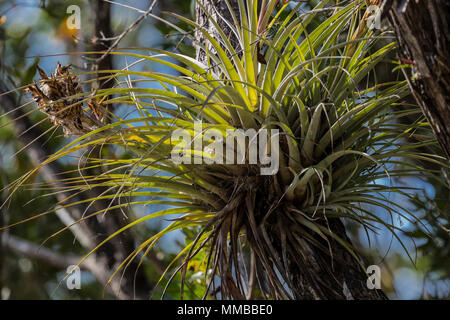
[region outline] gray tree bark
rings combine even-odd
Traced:
[[[219,34],[214,25],[210,22],[207,14],[202,10],[201,5],[205,8],[208,13],[217,23],[226,35],[229,36],[230,43],[234,46],[236,52],[239,52],[240,46],[237,38],[227,23],[227,21],[233,24],[232,16],[224,0],[198,0],[196,6],[196,23],[218,40]],[[206,45],[210,53],[215,51],[209,43],[205,43],[205,38],[203,34],[200,30],[196,30],[195,34],[196,42],[196,54],[197,60],[207,65],[207,53],[201,47],[201,45]],[[239,6],[237,0],[231,0],[229,2],[234,11],[237,15],[236,16],[239,20]],[[213,66],[211,71],[217,73],[219,69],[217,66]]]
[[[385,0],[383,6],[383,15],[388,17],[391,24],[395,30],[400,45],[403,62],[413,64],[410,85],[415,99],[430,123],[435,135],[443,150],[448,160],[450,160],[450,46],[449,22],[450,0]]]

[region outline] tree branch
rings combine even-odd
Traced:
[[[54,252],[54,251],[44,247],[41,247],[29,241],[13,235],[4,233],[6,234],[2,234],[2,239],[3,247],[7,250],[16,254],[20,256],[25,256],[31,259],[35,259],[51,266],[53,266],[59,269],[64,269],[71,265],[76,265],[82,258],[70,255],[62,255]]]

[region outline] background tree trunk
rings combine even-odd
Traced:
[[[303,247],[298,249],[301,256],[301,266],[296,263],[291,263],[289,272],[292,276],[292,282],[297,284],[293,293],[294,299],[319,299],[387,299],[384,293],[380,290],[372,290],[367,288],[367,276],[358,263],[344,247],[331,239],[329,244],[315,236],[320,246],[312,246],[307,240],[303,241]],[[230,13],[224,0],[197,0],[196,11],[196,22],[213,36],[218,34],[213,25],[208,22],[208,15],[200,8],[200,3],[224,31],[226,35],[230,35],[231,42],[238,53],[240,48],[238,42],[224,19],[234,24]],[[338,219],[329,219],[329,226],[333,232],[349,242],[343,223]],[[204,51],[197,45],[197,59],[207,65],[207,57]],[[205,40],[201,32],[196,30],[196,44],[205,45]],[[237,17],[239,15],[238,0],[228,0]],[[273,246],[281,252],[279,239],[274,239]],[[330,248],[333,254],[332,258],[329,253]],[[304,237],[299,233],[298,238]],[[211,46],[207,44],[209,51]],[[212,72],[217,72],[214,68]]]
[[[41,129],[33,124],[23,109],[15,109],[20,104],[15,93],[0,96],[0,108],[9,113],[12,119],[16,119],[13,123],[18,140],[28,147],[24,150],[36,167],[53,152],[45,146],[45,138]],[[89,257],[83,266],[93,274],[101,284],[106,285],[110,277],[123,260],[135,250],[135,234],[127,230],[106,243]],[[111,210],[105,215],[101,214],[78,224],[76,229],[70,228],[83,247],[90,251],[110,235],[130,222],[119,209]],[[148,299],[153,285],[147,278],[142,268],[137,269],[139,261],[135,259],[125,271],[122,281],[120,276],[114,278],[108,287],[109,293],[119,299]],[[94,34],[97,38],[112,38],[110,4],[100,0],[96,0],[91,2],[93,14]],[[60,173],[65,171],[57,162],[53,162],[41,168],[39,175],[56,190],[63,190],[64,186],[57,181],[69,177]],[[57,215],[64,224],[68,225],[82,218],[85,207],[81,206],[72,206],[63,211],[57,210]],[[106,55],[103,59],[93,65],[93,70],[109,70],[113,68],[111,55]],[[94,191],[81,194],[71,200],[75,202],[88,199],[100,195],[105,189],[98,188]],[[110,207],[110,200],[99,200],[94,203],[88,214],[95,210],[101,210]],[[107,51],[108,45],[102,42],[95,42],[97,43],[87,50],[100,51]],[[56,192],[55,197],[60,203],[70,198],[69,192]],[[150,260],[155,263],[156,268],[162,271],[163,267],[153,253],[150,253]],[[103,88],[110,87],[114,82],[104,80],[96,86]],[[0,94],[9,91],[5,84],[0,79]],[[25,254],[33,250],[23,250],[20,254]],[[91,169],[87,174],[94,174],[95,169]],[[75,259],[66,259],[72,263]],[[106,74],[99,74],[100,78]],[[20,242],[13,241],[14,245]]]
[[[33,124],[22,109],[14,109],[19,105],[15,96],[13,93],[0,96],[0,106],[5,112],[9,112],[12,119],[16,119],[13,123],[19,141],[28,146],[25,151],[35,167],[39,166],[52,152],[45,147],[45,140],[39,127],[33,127]],[[84,266],[94,275],[101,284],[106,285],[110,276],[121,262],[134,250],[133,234],[128,233],[120,236],[113,242],[109,242],[91,255]],[[100,243],[110,234],[121,228],[126,223],[125,219],[121,219],[123,213],[117,212],[102,218],[98,216],[77,224],[77,228],[70,229],[83,247],[90,251]],[[118,276],[112,281],[108,288],[109,293],[119,299],[148,299],[151,287],[144,275],[142,269],[136,274],[136,282],[133,281],[137,265],[136,261],[125,275],[121,282]],[[56,190],[63,190],[64,186],[57,181],[68,177],[60,174],[65,171],[57,162],[53,162],[41,168],[39,175]],[[64,210],[56,210],[57,215],[64,224],[68,225],[83,217],[84,206],[72,206]],[[70,197],[70,193],[60,191],[54,194],[58,201],[63,202]],[[97,195],[93,193],[89,194],[84,193],[72,199],[74,202],[83,200]],[[97,211],[109,206],[109,201],[102,201],[95,206]],[[0,80],[0,94],[9,91]]]
[[[196,22],[212,36],[218,37],[218,32],[212,23],[210,23],[207,14],[202,10],[201,5],[207,10],[209,14],[218,24],[227,36],[229,36],[230,42],[238,53],[240,46],[238,40],[224,19],[228,21],[233,22],[232,16],[227,6],[226,1],[222,0],[196,0]],[[207,54],[199,45],[205,45],[205,39],[201,31],[197,29],[195,33],[196,43],[196,54],[197,60],[207,65]],[[236,14],[237,13],[236,17],[239,19],[239,8],[238,1],[234,0],[228,1]],[[208,43],[206,43],[209,52],[215,52],[213,46]],[[212,71],[217,73],[220,69],[216,66],[212,66]]]
[[[384,0],[383,14],[387,16],[396,33],[400,45],[403,62],[412,63],[412,80],[410,84],[416,100],[430,123],[435,135],[448,159],[450,160],[450,110],[449,106],[450,100],[450,33],[447,14],[450,10],[450,0]]]

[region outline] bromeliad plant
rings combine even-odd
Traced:
[[[393,105],[402,106],[401,102],[409,93],[406,80],[377,84],[374,69],[381,63],[389,63],[386,56],[397,47],[386,31],[370,30],[362,17],[367,4],[359,1],[335,2],[322,0],[308,13],[291,10],[288,4],[277,6],[277,1],[263,1],[260,11],[256,0],[238,0],[239,12],[234,12],[229,1],[225,1],[233,19],[228,23],[233,35],[225,33],[209,11],[203,10],[218,33],[213,36],[196,23],[176,14],[169,14],[202,33],[205,43],[196,43],[207,56],[206,61],[201,62],[183,54],[149,48],[151,55],[116,52],[111,53],[159,63],[177,71],[179,75],[124,70],[104,71],[117,84],[112,88],[85,94],[86,99],[103,99],[104,104],[123,104],[136,109],[138,116],[128,119],[112,115],[113,121],[76,139],[43,162],[42,166],[70,154],[98,145],[114,145],[134,152],[135,158],[86,159],[86,168],[99,167],[104,171],[98,176],[81,176],[77,179],[62,181],[68,189],[82,191],[98,187],[109,191],[89,200],[111,199],[112,207],[88,214],[83,220],[106,213],[110,208],[124,208],[131,205],[163,205],[165,209],[139,218],[109,236],[99,247],[123,231],[160,216],[172,220],[171,224],[139,245],[117,270],[115,276],[134,259],[144,257],[166,233],[187,229],[199,232],[180,252],[167,271],[181,272],[183,280],[190,267],[203,273],[206,285],[205,296],[237,299],[259,297],[276,299],[303,298],[381,298],[379,293],[367,291],[362,260],[346,236],[340,218],[352,220],[371,232],[381,227],[389,229],[397,239],[399,230],[393,222],[380,219],[369,207],[377,207],[412,221],[417,219],[412,212],[389,200],[385,193],[398,193],[408,196],[406,188],[392,185],[394,177],[424,175],[414,164],[414,159],[441,162],[437,156],[415,153],[416,145],[405,145],[402,139],[429,125],[424,120],[407,127],[396,120],[421,112],[417,107],[405,106],[394,112],[389,108]],[[192,151],[187,154],[210,159],[211,154],[202,149],[195,149],[196,141],[217,142],[205,133],[212,129],[225,135],[227,129],[280,130],[279,170],[275,175],[260,176],[261,164],[179,163],[172,161],[172,152],[176,143],[173,133],[180,128],[191,135]],[[189,38],[190,33],[155,15]],[[418,136],[421,145],[434,144],[433,140]],[[13,185],[16,191],[31,173]],[[232,35],[240,45],[235,48],[230,41]],[[193,125],[201,120],[202,126],[200,133]],[[147,82],[155,83],[154,88],[148,88]]]

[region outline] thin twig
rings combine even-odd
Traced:
[[[141,22],[145,19],[152,13],[153,9],[157,2],[157,0],[154,0],[147,11],[130,25],[130,26],[121,33],[114,42],[103,55],[99,58],[95,60],[96,65],[97,64],[105,58],[111,51],[115,49],[122,39],[131,31]],[[118,4],[111,1],[104,0],[104,1],[109,2],[114,4]]]

